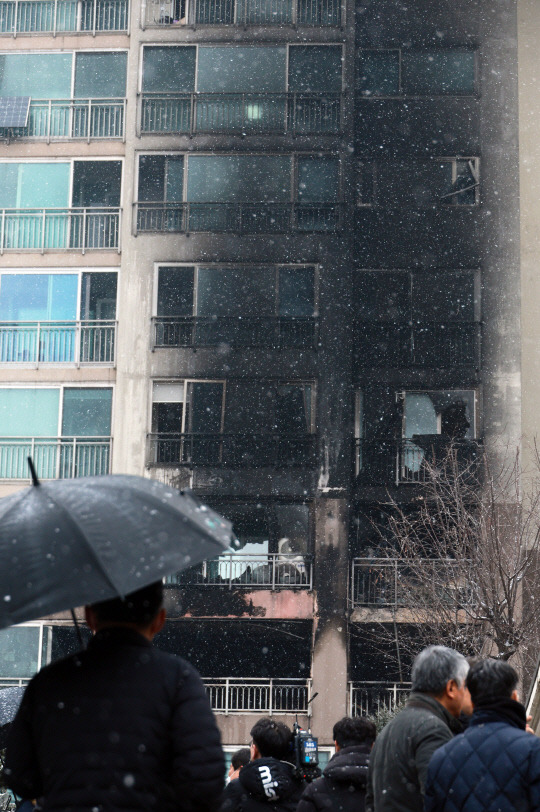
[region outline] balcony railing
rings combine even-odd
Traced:
[[[203,678],[213,711],[220,714],[239,713],[252,713],[270,715],[292,713],[308,713],[311,690],[311,679],[294,679],[221,678]]]
[[[113,366],[115,362],[116,321],[87,321],[67,322],[0,322],[0,363],[31,364],[37,366],[44,364],[101,364]]]
[[[451,368],[467,366],[476,367],[480,366],[480,351],[481,325],[477,323],[444,323],[384,324],[362,322],[357,325],[355,342],[358,352],[358,362],[361,367],[398,367]]]
[[[341,228],[342,208],[341,204],[314,203],[305,205],[280,203],[232,203],[212,202],[198,203],[138,202],[134,204],[136,233],[168,232],[173,233],[203,232],[249,234],[300,232],[336,232]]]
[[[374,682],[369,681],[365,682],[349,682],[349,716],[375,716],[381,713],[393,713],[398,706],[405,701],[411,690],[411,683]]]
[[[205,562],[197,566],[166,578],[165,583],[172,585],[187,586],[213,586],[231,589],[272,589],[295,588],[312,589],[312,562],[310,557],[297,554],[253,554],[229,553]]]
[[[148,435],[148,453],[147,458],[149,466],[190,466],[273,467],[311,465],[316,461],[316,436],[312,434],[290,435],[263,433],[221,434],[214,433],[202,434],[170,434],[161,433]]]
[[[340,133],[342,126],[342,93],[199,93],[167,94],[143,93],[141,101],[141,134],[172,133],[242,133],[246,134],[277,133],[309,134],[314,133]]]
[[[88,141],[103,139],[126,139],[124,130],[126,99],[93,99],[59,100],[31,100],[27,127],[9,129],[9,136],[15,138],[28,138],[44,140],[48,143],[52,140],[70,140],[79,139]]]
[[[262,25],[281,26],[288,25],[311,26],[340,26],[342,22],[342,7],[341,0],[195,0],[187,3],[183,0],[148,0],[142,17],[146,26],[196,25]]]
[[[153,317],[153,336],[154,348],[217,346],[221,344],[229,344],[239,347],[301,348],[305,349],[314,348],[317,343],[317,331],[318,323],[315,318],[303,317],[260,317],[256,318],[244,317],[189,317]]]
[[[463,563],[448,559],[427,559],[415,560],[411,563],[404,559],[368,558],[357,558],[352,560],[351,571],[351,598],[353,606],[374,607],[418,607],[433,604],[432,591],[437,590],[437,601],[441,600],[440,590],[443,583],[452,602],[461,600],[467,601],[469,592],[467,584],[463,582]]]
[[[52,34],[79,33],[90,33],[128,31],[128,0],[0,0],[0,35]]]
[[[81,250],[84,254],[87,250],[106,249],[120,251],[121,213],[120,208],[102,207],[98,208],[66,208],[0,209],[0,254],[8,250],[36,250],[41,252],[59,250]]]
[[[480,452],[481,440],[455,440],[445,435],[420,435],[412,439],[404,439],[398,443],[391,440],[376,441],[360,439],[355,440],[356,453],[355,458],[358,481],[360,485],[420,484],[429,480],[433,467],[444,463],[451,449],[455,452],[457,464],[464,470],[470,467],[472,472]]]
[[[39,479],[58,479],[109,474],[110,469],[111,437],[62,437],[58,438],[42,437],[36,438],[22,437],[4,438],[0,438],[0,479],[30,479],[27,459],[31,456]]]

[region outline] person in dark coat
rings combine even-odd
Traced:
[[[519,703],[516,688],[519,679],[516,671],[506,662],[490,659],[477,663],[471,667],[467,680],[474,708],[470,724],[464,733],[435,752],[429,765],[426,787],[425,812],[529,812],[540,810],[540,739],[526,731],[526,714],[524,706]]]
[[[336,753],[330,760],[321,777],[310,783],[304,792],[297,808],[297,812],[364,812],[369,758],[376,735],[376,727],[372,721],[363,717],[350,718],[346,716],[334,725],[333,732]]]
[[[252,738],[251,749],[251,761],[243,767],[237,779],[230,782],[225,791],[221,812],[294,812],[306,785],[302,778],[297,775],[294,766],[285,759],[292,758],[292,732],[284,723],[268,718],[261,718],[249,732]]]
[[[30,681],[8,736],[5,764],[5,782],[16,794],[28,798],[39,798],[44,812],[211,812],[219,808],[224,782],[225,764],[218,731],[202,681],[190,663],[152,647],[151,640],[164,625],[163,586],[159,582],[125,597],[86,607],[86,619],[94,634],[86,650],[45,667]]]
[[[434,752],[462,730],[458,717],[464,710],[470,712],[470,697],[465,681],[469,668],[467,660],[455,650],[442,646],[430,646],[419,653],[412,666],[412,692],[403,709],[391,720],[377,737],[370,758],[366,796],[366,810],[377,812],[423,812],[423,798],[428,765]]]

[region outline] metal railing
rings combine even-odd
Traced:
[[[135,202],[134,207],[134,228],[136,233],[150,233],[161,232],[178,233],[201,232],[249,234],[300,232],[335,232],[341,228],[342,212],[342,204],[313,203],[304,205],[287,203],[240,203],[206,202],[202,203],[148,202]]]
[[[168,576],[165,580],[165,584],[184,586],[214,586],[227,588],[264,589],[300,588],[312,590],[312,561],[310,556],[295,554],[257,554],[228,553],[177,574]]]
[[[178,316],[180,317],[156,317],[152,318],[153,328],[153,348],[211,346],[229,344],[240,347],[305,348],[316,348],[318,323],[317,319],[308,317],[223,317]]]
[[[52,140],[69,140],[79,139],[88,141],[103,139],[125,139],[125,119],[126,99],[93,99],[55,100],[31,100],[27,127],[2,129],[12,138],[28,138],[44,140],[48,143]]]
[[[359,483],[363,485],[418,484],[428,481],[433,466],[443,463],[451,449],[455,452],[457,463],[465,468],[472,465],[478,457],[481,446],[481,440],[454,440],[450,437],[442,435],[426,435],[408,439],[404,439],[397,443],[392,440],[377,441],[361,439],[355,439],[355,465]]]
[[[376,716],[382,712],[391,713],[395,711],[398,705],[405,701],[411,689],[411,683],[364,681],[366,682],[349,682],[349,716]]]
[[[30,681],[32,677],[0,677],[0,688],[11,687],[19,687],[26,686]]]
[[[0,0],[0,35],[53,34],[77,33],[81,32],[95,34],[100,32],[119,31],[128,31],[128,0]]]
[[[148,0],[142,17],[144,26],[164,26],[188,24],[193,25],[226,25],[230,24],[283,26],[287,25],[324,26],[340,26],[344,17],[341,0],[194,0],[188,3],[183,0]]]
[[[0,209],[0,254],[7,250],[37,250],[43,253],[46,250],[78,250],[111,249],[120,251],[121,209],[114,207],[94,208],[56,208]]]
[[[316,438],[315,434],[291,435],[264,433],[221,434],[215,433],[197,433],[173,434],[160,433],[148,435],[147,466],[185,465],[192,466],[273,467],[309,465],[316,461]]]
[[[432,591],[437,590],[437,601],[441,600],[440,590],[442,583],[453,600],[462,597],[465,603],[468,595],[468,587],[463,582],[463,562],[457,562],[451,559],[420,559],[411,563],[404,559],[368,558],[354,558],[351,564],[351,599],[353,606],[380,607],[400,607],[428,605],[431,601]]]
[[[112,366],[115,362],[116,330],[116,321],[94,321],[56,322],[0,322],[0,363],[32,364],[37,366],[41,364],[103,364]]]
[[[480,366],[481,325],[477,322],[443,323],[390,324],[367,322],[359,322],[356,327],[355,343],[358,349],[358,362],[361,367],[404,367],[415,366],[425,368],[451,368],[463,366]]]
[[[110,437],[61,437],[57,438],[45,437],[19,437],[7,438],[0,438],[0,479],[19,479],[26,480],[30,478],[27,457],[31,456],[39,479],[58,479],[109,474],[112,441]]]
[[[342,128],[342,93],[261,93],[251,92],[247,93],[143,93],[141,99],[140,130],[142,134],[169,133],[243,133],[247,134],[268,133],[289,133],[298,134],[321,133],[339,133]]]
[[[290,713],[308,713],[311,690],[311,679],[286,679],[233,678],[220,677],[203,679],[213,711],[220,714],[239,713],[255,713],[268,715]]]

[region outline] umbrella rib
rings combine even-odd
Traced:
[[[86,548],[94,559],[98,566],[102,574],[117,594],[123,598],[124,596],[123,590],[119,588],[107,571],[104,564],[96,550],[89,544],[84,532],[74,517],[60,504],[48,492],[46,498],[50,499],[72,525],[76,529],[77,533],[84,543]]]

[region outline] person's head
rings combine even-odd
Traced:
[[[92,631],[96,632],[104,628],[115,626],[134,628],[150,639],[161,630],[165,621],[165,611],[163,607],[163,587],[162,582],[158,581],[127,595],[123,598],[116,598],[86,606],[85,611],[86,620]]]
[[[242,768],[249,762],[251,757],[250,748],[241,748],[233,753],[229,770],[228,775],[229,780],[233,780],[237,778]]]
[[[350,717],[344,717],[335,724],[333,728],[333,738],[335,745],[337,751],[343,748],[363,744],[372,745],[376,737],[376,727],[373,721],[361,716],[352,718]]]
[[[434,645],[426,648],[419,653],[413,663],[411,678],[413,692],[424,693],[432,696],[438,701],[453,715],[457,717],[462,711],[468,712],[470,703],[470,697],[466,683],[466,679],[469,669],[469,665],[465,657],[455,650],[444,646]]]
[[[261,718],[254,726],[250,732],[252,738],[251,751],[251,760],[263,757],[272,757],[282,760],[286,758],[289,753],[292,736],[291,730],[283,723],[270,718]]]
[[[518,700],[517,688],[518,682],[518,675],[514,668],[506,662],[493,659],[486,659],[475,663],[471,667],[466,682],[471,695],[472,702],[474,706],[483,701],[507,698]]]

